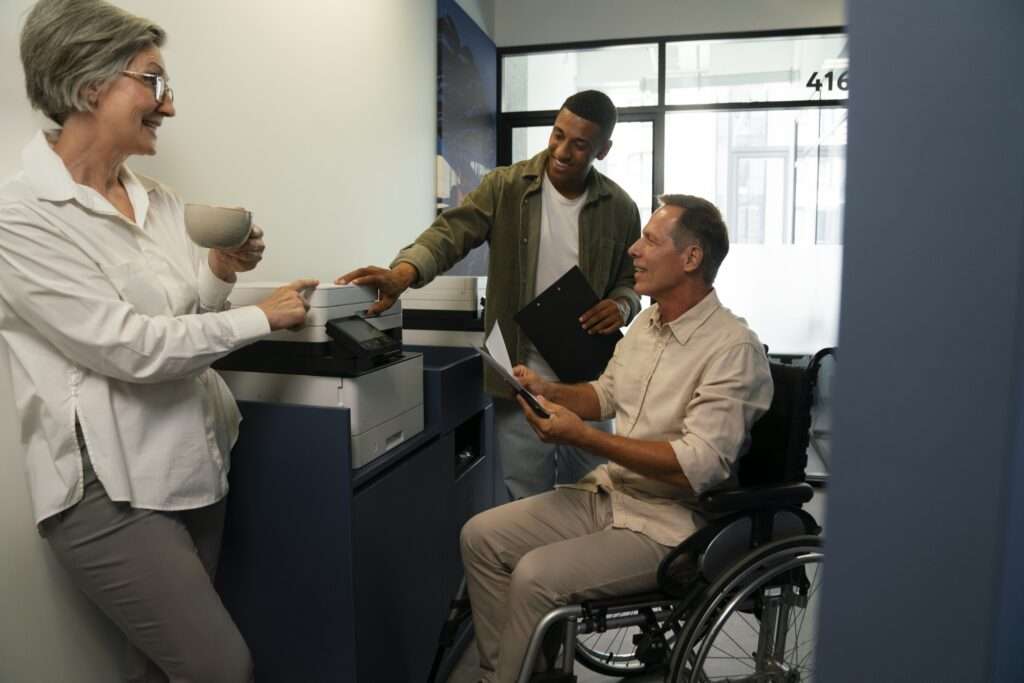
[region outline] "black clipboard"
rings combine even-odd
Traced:
[[[579,321],[579,317],[598,302],[598,298],[578,266],[574,266],[515,315],[514,319],[563,383],[576,383],[594,380],[604,371],[617,343],[623,337],[619,331],[607,335],[586,333]]]

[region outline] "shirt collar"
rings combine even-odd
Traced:
[[[670,323],[662,323],[660,315],[660,305],[654,303],[653,312],[649,320],[649,325],[657,330],[667,326],[680,344],[686,344],[696,331],[705,324],[710,317],[721,308],[721,304],[713,288],[701,301]]]
[[[22,161],[27,180],[35,191],[38,198],[49,201],[57,202],[75,199],[78,193],[76,184],[60,158],[53,150],[47,137],[56,137],[56,131],[45,132],[40,130],[23,150]]]
[[[46,131],[40,130],[22,151],[22,162],[26,177],[39,199],[54,202],[75,200],[88,209],[104,213],[117,212],[98,193],[75,182],[63,161],[52,148],[52,142],[56,140],[59,130]],[[138,176],[122,164],[119,175],[131,200],[138,224],[144,224],[149,202],[148,193],[156,189],[156,182],[143,176]]]

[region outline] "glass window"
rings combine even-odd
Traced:
[[[831,99],[845,99],[847,95],[847,39],[844,34],[811,36],[670,42],[666,44],[666,104],[679,105]]]
[[[841,108],[799,109],[795,120],[796,158],[794,169],[795,190],[794,194],[795,212],[793,231],[795,241],[823,244],[841,244],[844,203],[847,111]]]
[[[715,283],[725,305],[748,321],[774,353],[806,353],[837,343],[843,198],[846,141],[845,108],[806,108],[768,110],[671,112],[666,115],[665,192],[695,194],[713,201],[722,211],[730,233],[731,249]]]
[[[818,144],[810,144],[817,151],[817,164],[815,241],[819,244],[842,244],[843,220],[845,201],[846,145],[847,135],[847,109],[820,109],[813,113],[818,117],[817,126],[809,126],[818,132]]]
[[[528,127],[517,127],[512,129],[512,153],[511,162],[515,163],[530,158],[547,147],[548,141],[551,131],[551,126],[530,126]]]
[[[586,89],[596,89],[605,92],[619,108],[658,104],[658,48],[656,44],[641,44],[555,52],[542,52],[502,57],[502,112],[558,110],[568,95]]]
[[[594,165],[600,172],[613,180],[623,188],[637,204],[642,224],[648,220],[652,210],[653,192],[653,121],[624,121],[617,123],[614,131],[612,148],[604,160],[595,161]],[[549,125],[512,128],[512,163],[527,159],[546,147],[551,129]]]
[[[731,249],[716,283],[725,305],[746,319],[775,353],[805,354],[837,342],[842,246],[847,133],[845,106],[819,101],[847,99],[847,35],[825,33],[816,35],[661,41],[665,52],[664,90],[659,98],[658,41],[616,46],[507,55],[502,58],[502,114],[512,130],[512,162],[528,158],[546,146],[551,126],[535,126],[537,114],[557,109],[569,94],[589,87],[607,92],[621,111],[612,149],[605,160],[594,165],[624,188],[636,200],[644,223],[650,218],[655,193],[680,193],[704,196],[721,208],[729,230]],[[654,149],[655,128],[664,139],[662,147]]]

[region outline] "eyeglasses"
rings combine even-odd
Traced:
[[[124,70],[121,73],[143,82],[149,85],[153,91],[156,101],[160,105],[164,104],[165,100],[174,101],[174,95],[173,90],[169,87],[167,78],[159,74],[147,73]]]

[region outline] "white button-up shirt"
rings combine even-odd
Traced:
[[[662,323],[658,304],[643,310],[620,343],[601,378],[591,384],[600,400],[602,418],[615,417],[616,434],[635,439],[669,442],[683,471],[697,495],[732,480],[738,459],[745,450],[753,422],[769,408],[774,391],[767,356],[756,334],[720,303],[714,290],[699,303],[672,322]],[[676,545],[703,525],[695,497],[671,485],[645,476],[612,462],[598,467],[574,486],[591,490],[603,489],[611,494],[614,526],[638,531],[665,545]]]
[[[73,426],[78,419],[97,476],[112,500],[127,502],[134,507],[161,510],[191,509],[214,503],[227,493],[228,454],[237,437],[240,414],[228,388],[209,364],[228,353],[269,333],[267,317],[255,306],[222,311],[231,288],[211,273],[204,253],[185,234],[183,204],[168,188],[121,167],[120,176],[136,215],[133,223],[93,189],[76,183],[41,131],[23,151],[23,171],[0,187],[0,333],[7,347],[36,522],[75,505],[83,495],[82,461]]]

